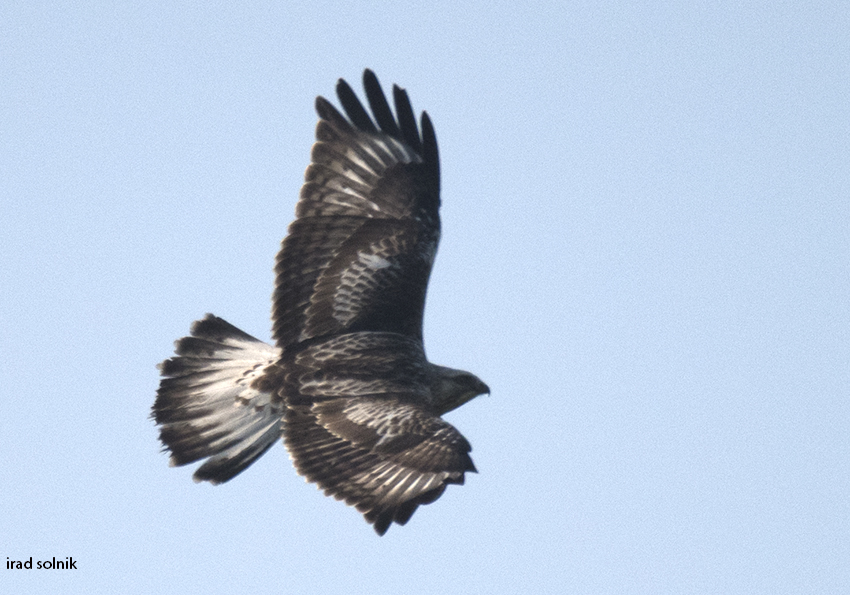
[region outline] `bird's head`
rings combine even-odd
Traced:
[[[432,365],[431,370],[432,374],[431,391],[434,406],[439,416],[464,404],[477,396],[490,393],[489,387],[476,376],[468,372],[436,365]]]

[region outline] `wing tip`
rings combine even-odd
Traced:
[[[421,133],[406,89],[396,84],[391,87],[395,109],[395,116],[391,111],[382,87],[378,78],[372,69],[366,67],[363,72],[362,81],[371,112],[366,109],[349,83],[343,78],[339,78],[336,85],[336,94],[347,117],[343,116],[328,100],[321,96],[317,96],[315,106],[320,118],[338,124],[342,121],[361,131],[374,134],[384,133],[406,144],[418,154],[424,158],[435,154],[436,143],[432,124],[425,111],[422,115],[423,132],[427,121],[430,138],[426,139]],[[429,155],[424,152],[427,147]]]
[[[442,496],[449,483],[463,484],[463,477],[462,473],[459,481],[444,480],[441,484],[415,497],[392,506],[377,508],[364,512],[364,517],[368,523],[372,524],[375,531],[379,536],[383,536],[394,523],[404,527],[411,518],[419,506],[433,503]]]

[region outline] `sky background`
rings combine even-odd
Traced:
[[[0,369],[2,375],[0,561],[74,557],[76,571],[0,571],[0,591],[11,593],[631,593],[847,593],[850,586],[850,11],[844,2],[471,2],[313,2],[284,3],[6,2],[0,8]],[[477,373],[493,391],[446,416],[471,441],[478,472],[380,539],[356,511],[324,496],[295,473],[281,444],[232,482],[216,487],[192,483],[192,468],[169,468],[150,417],[161,362],[194,320],[209,311],[268,341],[273,259],[292,216],[313,140],[315,95],[332,98],[337,77],[345,77],[360,94],[362,68],[373,68],[385,87],[398,82],[434,121],[442,156],[443,238],[428,294],[424,338],[431,361]]]

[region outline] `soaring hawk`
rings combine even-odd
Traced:
[[[426,290],[440,235],[439,208],[440,175],[437,142],[429,116],[422,112],[421,135],[406,90],[393,86],[394,116],[375,74],[366,69],[363,80],[371,116],[345,81],[339,80],[336,91],[347,118],[321,96],[315,102],[320,121],[295,216],[276,260],[272,318],[275,346],[262,342],[211,314],[192,324],[190,336],[175,341],[175,356],[158,365],[162,375],[152,414],[174,466],[206,460],[194,473],[195,481],[225,482],[239,474],[282,437],[298,472],[330,495],[357,508],[382,536],[393,522],[405,525],[419,505],[434,502],[449,484],[463,484],[466,471],[475,472],[468,441],[440,416],[490,389],[471,373],[429,363],[424,352],[422,328]]]

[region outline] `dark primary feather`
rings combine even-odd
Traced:
[[[378,80],[372,71],[368,70],[364,74],[364,87],[370,107],[381,130],[381,132],[395,138],[401,138],[401,132],[394,116],[393,115],[385,96],[380,87]]]
[[[422,154],[422,142],[420,138],[415,118],[407,93],[402,89],[395,85],[393,91],[399,119],[399,123],[403,140],[418,153]]]
[[[431,120],[423,112],[420,130],[406,91],[393,87],[394,114],[374,74],[367,69],[362,78],[371,115],[348,84],[340,79],[336,91],[345,116],[321,96],[315,101],[320,120],[294,219],[276,260],[272,319],[276,347],[265,344],[211,314],[193,325],[191,335],[176,342],[176,355],[161,364],[162,379],[153,411],[163,444],[171,451],[173,465],[207,459],[195,474],[197,480],[227,481],[253,463],[281,434],[298,472],[332,496],[356,507],[381,535],[393,523],[406,524],[418,506],[435,501],[449,484],[463,484],[466,472],[475,472],[468,441],[439,415],[490,389],[470,373],[433,365],[426,360],[422,339],[422,321],[427,285],[439,239],[439,154]]]
[[[364,132],[374,133],[378,132],[370,116],[358,99],[356,94],[351,88],[345,80],[339,79],[336,90],[338,97],[349,119],[354,127]]]

